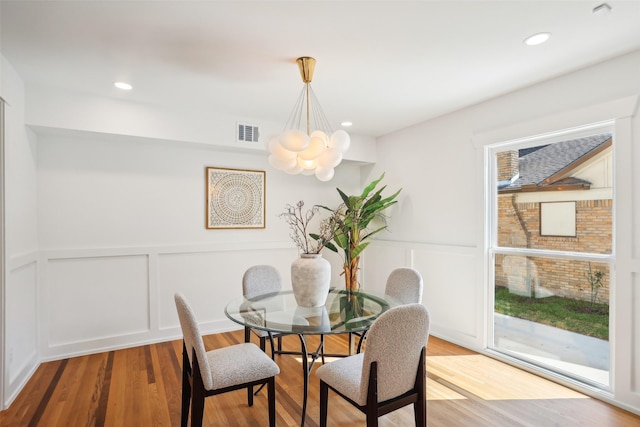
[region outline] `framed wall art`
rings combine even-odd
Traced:
[[[215,229],[265,228],[265,171],[244,170],[212,167],[206,167],[206,229]]]

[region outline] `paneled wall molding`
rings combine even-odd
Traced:
[[[433,250],[438,251],[446,251],[460,253],[470,253],[476,250],[476,246],[474,245],[447,244],[426,242],[412,241],[386,240],[372,240],[370,246],[391,247],[400,247],[408,249],[412,249],[416,248]]]
[[[278,241],[274,242],[226,242],[202,244],[183,244],[177,245],[155,246],[123,247],[95,248],[51,249],[43,250],[42,252],[44,259],[57,259],[90,258],[118,256],[146,255],[159,254],[159,255],[196,253],[238,251],[279,249],[291,249],[296,247],[289,241]]]
[[[16,255],[9,257],[7,261],[7,270],[12,271],[20,268],[27,265],[37,262],[39,257],[39,251],[32,251],[27,253]]]
[[[40,361],[38,360],[38,356],[35,352],[25,359],[21,369],[12,375],[7,384],[6,397],[5,403],[10,403],[15,399],[20,392],[22,388],[35,372],[39,366]]]
[[[431,312],[431,333],[435,336],[470,348],[481,349],[483,327],[475,322],[477,308],[474,304],[475,300],[483,295],[481,275],[478,273],[477,248],[471,245],[450,245],[426,242],[387,240],[376,240],[371,242],[364,254],[362,287],[368,290],[383,292],[388,274],[394,269],[400,267],[412,267],[420,272],[424,282],[423,303]],[[473,295],[457,299],[460,310],[452,311],[445,302],[452,294],[463,295],[471,288]]]
[[[203,333],[215,333],[238,329],[238,325],[227,319],[224,314],[224,306],[230,299],[241,295],[241,277],[244,270],[254,262],[273,264],[280,270],[287,288],[290,264],[298,252],[290,241],[268,242],[233,242],[134,247],[50,249],[17,257],[13,265],[29,265],[29,261],[40,260],[38,287],[41,307],[39,319],[40,339],[40,360],[46,361],[177,339],[181,334],[173,302],[173,294],[178,291],[183,292],[193,300]]]
[[[44,362],[85,355],[111,351],[126,348],[145,345],[179,339],[183,337],[180,327],[171,327],[163,330],[142,332],[124,335],[120,335],[92,340],[81,341],[50,346],[42,356],[40,362]],[[226,332],[240,329],[240,325],[226,319],[218,321],[200,323],[199,326],[203,335]]]

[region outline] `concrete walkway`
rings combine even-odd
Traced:
[[[494,317],[495,321],[494,335],[496,348],[509,351],[531,360],[574,375],[578,375],[601,384],[609,385],[610,353],[609,342],[553,327],[513,317],[495,313]]]

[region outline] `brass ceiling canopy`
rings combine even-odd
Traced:
[[[304,83],[311,83],[315,67],[316,61],[313,57],[301,57],[296,60],[299,68],[302,79]]]

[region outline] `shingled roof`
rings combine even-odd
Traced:
[[[590,183],[586,181],[567,175],[571,170],[600,152],[610,144],[612,136],[610,132],[556,143],[547,145],[534,151],[526,151],[524,155],[519,158],[519,177],[514,182],[499,189],[501,193],[510,192],[546,190],[567,188],[576,189],[589,189]]]

